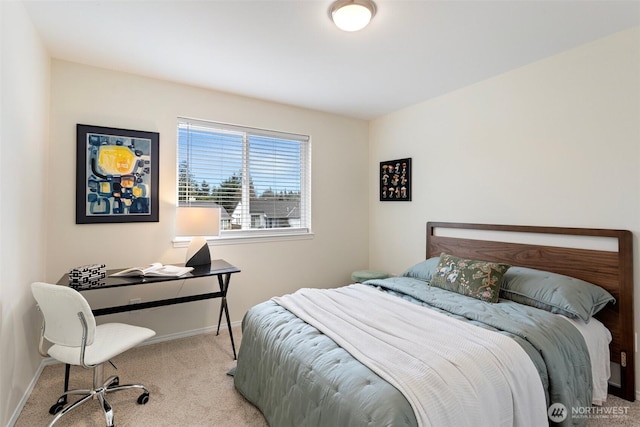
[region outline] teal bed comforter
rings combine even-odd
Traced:
[[[237,390],[260,409],[271,427],[330,426],[416,426],[417,422],[410,404],[399,391],[354,358],[332,340],[272,301],[268,301],[254,307],[247,312],[242,322],[243,335],[234,379]],[[485,328],[510,336],[524,349],[536,367],[545,390],[548,405],[561,402],[568,410],[568,416],[559,426],[584,426],[587,420],[571,417],[571,408],[590,407],[592,390],[590,362],[585,342],[580,333],[568,322],[551,313],[505,300],[492,304],[426,285],[424,281],[406,277],[396,277],[382,280],[372,280],[365,283],[413,302]]]

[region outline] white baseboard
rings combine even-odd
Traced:
[[[57,363],[53,358],[47,358],[42,360],[31,381],[8,422],[8,427],[13,427],[17,420],[22,410],[26,404],[31,393],[37,383],[40,376],[45,367],[52,364]]]
[[[209,333],[215,333],[217,329],[217,326],[210,326],[206,327],[167,335],[156,336],[144,342],[141,346],[153,344],[197,335]],[[233,328],[241,325],[241,321],[231,322],[231,327]],[[227,329],[226,324],[220,324],[220,330]]]
[[[51,357],[42,359],[42,360],[26,390],[8,422],[7,427],[13,427],[17,421],[20,414],[26,404],[42,373],[45,367],[51,365],[61,363]],[[213,333],[217,331],[217,326],[210,326],[206,327],[167,335],[156,336],[139,345],[143,346],[193,336],[208,333]],[[233,328],[241,325],[241,321],[231,322],[231,327]],[[227,329],[226,324],[220,325],[220,329]],[[56,403],[52,401],[51,404]]]

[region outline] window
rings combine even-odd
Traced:
[[[255,236],[311,233],[310,184],[310,140],[309,136],[180,118],[178,122],[178,206],[215,206],[221,208],[221,237]]]

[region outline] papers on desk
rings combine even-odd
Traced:
[[[110,277],[179,277],[192,271],[194,267],[183,267],[171,265],[164,265],[160,263],[154,263],[145,268],[137,267],[129,268],[110,275]]]

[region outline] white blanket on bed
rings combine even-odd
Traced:
[[[511,338],[467,323],[382,292],[365,285],[356,284],[336,289],[301,289],[293,294],[272,298],[275,302],[287,309],[331,338],[353,356],[403,393],[413,408],[420,426],[539,426],[548,424],[544,391],[537,370],[524,350]]]

